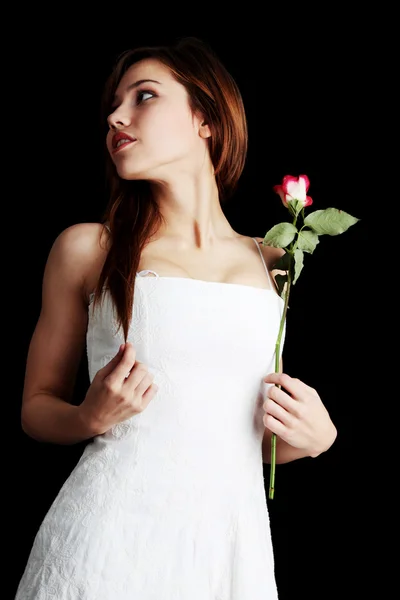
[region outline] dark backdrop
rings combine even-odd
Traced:
[[[362,483],[359,468],[363,454],[356,440],[360,407],[365,397],[365,361],[369,342],[365,327],[366,293],[370,286],[368,261],[360,259],[360,249],[367,247],[367,194],[360,195],[354,163],[360,151],[359,92],[368,64],[368,46],[362,51],[340,19],[308,33],[294,22],[286,39],[284,22],[266,25],[253,32],[239,20],[210,28],[207,17],[198,16],[199,26],[176,26],[161,33],[139,19],[130,22],[122,15],[110,15],[105,25],[71,19],[62,31],[63,13],[56,17],[57,27],[41,25],[40,19],[18,39],[23,58],[17,66],[14,96],[19,111],[10,124],[20,138],[15,184],[18,193],[10,208],[20,228],[22,253],[12,257],[19,294],[12,300],[18,322],[18,339],[12,364],[16,365],[12,395],[8,400],[14,448],[9,493],[11,522],[19,524],[12,537],[12,567],[7,577],[12,597],[40,522],[82,452],[84,444],[71,447],[44,446],[28,438],[20,429],[20,408],[26,353],[40,308],[41,281],[46,258],[56,236],[68,225],[82,221],[98,221],[105,205],[102,134],[99,118],[99,100],[103,83],[119,51],[136,44],[169,42],[181,35],[196,35],[210,42],[237,81],[243,95],[249,123],[249,158],[237,192],[225,211],[235,230],[247,235],[262,237],[271,226],[287,218],[287,212],[271,189],[286,174],[307,174],[311,182],[309,193],[314,199],[313,210],[334,206],[350,213],[362,220],[339,237],[323,236],[313,255],[305,257],[305,267],[291,295],[284,360],[285,371],[317,388],[337,427],[339,436],[329,452],[315,459],[305,459],[277,467],[275,500],[268,501],[275,552],[277,581],[281,600],[337,598],[340,589],[349,597],[360,587],[354,561],[361,551],[359,512]],[[76,388],[76,399],[82,398],[89,381],[84,361]],[[265,466],[266,491],[270,469]]]

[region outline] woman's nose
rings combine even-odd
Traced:
[[[112,112],[108,117],[107,121],[110,128],[114,130],[122,127],[126,127],[131,124],[131,120],[130,116],[126,110],[122,110],[120,106],[119,108]]]

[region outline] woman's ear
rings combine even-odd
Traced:
[[[200,136],[205,139],[211,137],[211,133],[210,129],[208,125],[205,121],[202,121],[200,125],[199,132]]]

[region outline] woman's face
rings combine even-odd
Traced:
[[[145,59],[131,66],[123,76],[117,88],[111,114],[108,118],[109,130],[107,136],[107,148],[121,178],[133,180],[137,179],[168,180],[172,174],[193,173],[197,165],[201,165],[206,147],[204,138],[208,137],[201,126],[201,116],[194,116],[189,106],[189,98],[185,88],[173,76],[167,67],[155,59]]]

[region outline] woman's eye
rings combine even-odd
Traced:
[[[152,96],[156,95],[151,92],[144,90],[143,91],[139,91],[137,94],[137,104],[141,104],[140,103],[149,99],[149,97],[154,97]]]

